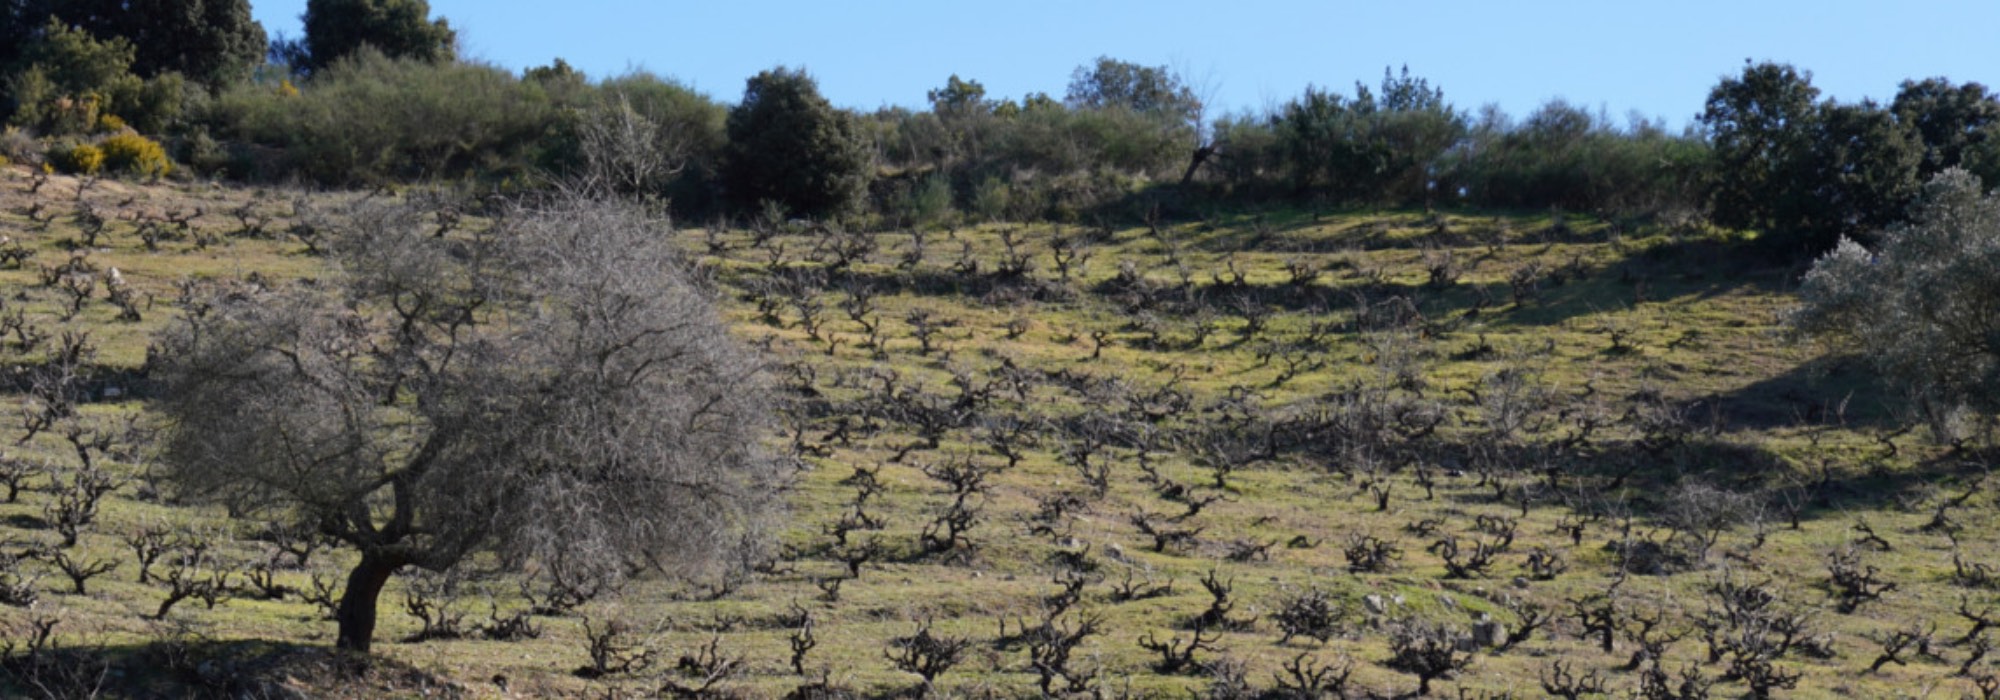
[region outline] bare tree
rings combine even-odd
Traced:
[[[476,552],[493,552],[503,564],[635,565],[680,574],[733,559],[722,554],[760,530],[780,468],[756,447],[769,420],[754,355],[730,340],[691,268],[670,250],[666,233],[631,206],[574,195],[512,210],[490,229],[434,238],[414,209],[380,204],[356,207],[328,240],[338,282],[231,290],[191,302],[186,314],[156,339],[154,360],[163,384],[166,474],[185,497],[225,502],[247,517],[302,523],[361,552],[338,605],[338,647],[366,652],[374,632],[377,597],[390,575],[408,565],[441,572]]]
[[[616,92],[606,103],[584,112],[576,127],[581,164],[573,178],[581,189],[626,193],[641,193],[660,187],[684,168],[694,148],[693,139],[676,124],[660,124],[634,108],[624,92]]]

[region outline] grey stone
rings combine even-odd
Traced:
[[[1475,623],[1472,627],[1472,638],[1476,645],[1483,648],[1498,647],[1504,641],[1507,634],[1507,629],[1503,623],[1488,619]]]

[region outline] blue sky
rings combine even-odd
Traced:
[[[1405,66],[1445,90],[1447,99],[1464,110],[1492,103],[1518,118],[1554,96],[1623,118],[1631,111],[1678,126],[1688,124],[1719,77],[1739,71],[1746,58],[1785,61],[1810,71],[1823,94],[1846,101],[1869,97],[1886,102],[1902,79],[1939,76],[2000,86],[2000,1],[1878,2],[1835,0],[1817,2],[1608,0],[1589,2],[1400,2],[1019,0],[1001,3],[822,0],[810,2],[682,2],[674,0],[431,0],[432,11],[459,29],[462,55],[517,70],[562,58],[595,78],[641,68],[679,80],[728,103],[737,99],[747,76],[776,65],[805,66],[834,104],[866,110],[885,105],[923,106],[925,93],[954,73],[983,83],[992,97],[1016,97],[1039,90],[1060,97],[1074,68],[1102,54],[1143,64],[1175,66],[1225,111],[1254,110],[1284,102],[1312,83],[1350,93],[1356,79],[1374,86],[1386,65]],[[306,0],[252,0],[253,11],[269,32],[297,37]]]

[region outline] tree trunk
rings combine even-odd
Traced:
[[[1193,152],[1190,163],[1185,170],[1183,176],[1180,180],[1180,184],[1183,188],[1190,182],[1198,169],[1202,165],[1215,153],[1216,149],[1213,145],[1204,145],[1196,148]]]
[[[401,564],[373,555],[365,555],[350,575],[337,612],[338,630],[336,648],[363,653],[369,653],[376,622],[378,597],[388,579]]]

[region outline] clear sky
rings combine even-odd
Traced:
[[[834,104],[866,110],[886,105],[924,107],[925,93],[955,74],[984,83],[989,96],[1015,98],[1037,90],[1060,97],[1074,68],[1102,55],[1143,64],[1175,66],[1225,111],[1254,110],[1281,103],[1312,83],[1350,94],[1357,79],[1374,87],[1386,65],[1405,66],[1444,90],[1447,100],[1465,110],[1492,103],[1518,118],[1554,96],[1622,118],[1632,111],[1679,127],[1690,122],[1718,78],[1739,71],[1746,59],[1786,61],[1810,72],[1824,96],[1889,100],[1902,79],[1941,76],[2000,87],[2000,0],[1878,1],[1655,0],[1402,2],[1017,0],[1002,2],[823,0],[788,2],[641,0],[431,0],[432,11],[458,29],[462,55],[518,70],[560,57],[596,79],[638,67],[681,81],[728,103],[739,98],[745,78],[776,65],[805,66]],[[252,0],[253,12],[271,34],[298,37],[305,0]]]

